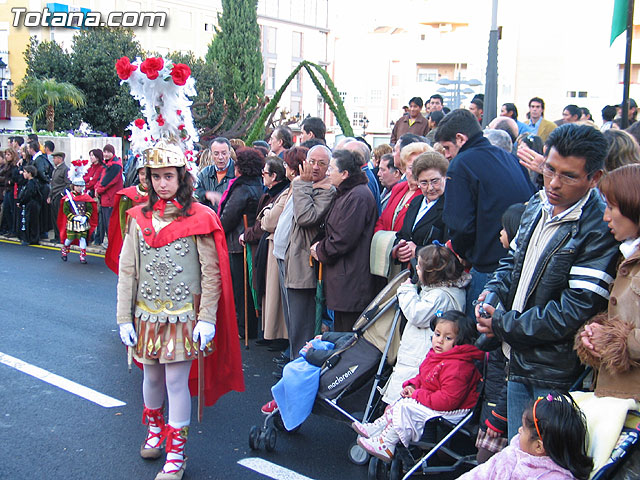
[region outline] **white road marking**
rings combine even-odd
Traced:
[[[4,364],[17,370],[32,376],[38,379],[69,392],[106,408],[120,407],[126,405],[126,403],[101,393],[43,369],[6,354],[0,352],[0,363]]]
[[[237,463],[245,467],[270,478],[278,480],[314,480],[309,477],[299,474],[296,472],[261,458],[253,457],[247,458],[238,461]]]

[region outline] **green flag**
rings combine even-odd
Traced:
[[[626,30],[627,24],[628,0],[614,0],[614,8],[612,21],[611,34],[610,45],[612,45],[615,39]]]

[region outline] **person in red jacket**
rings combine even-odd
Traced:
[[[354,422],[352,426],[359,435],[358,444],[369,453],[385,461],[390,461],[393,457],[396,445],[400,440],[406,446],[419,440],[423,433],[426,422],[431,418],[442,417],[453,422],[461,421],[475,405],[479,396],[477,386],[481,379],[481,375],[473,361],[482,359],[484,353],[473,345],[477,335],[475,323],[459,311],[452,310],[435,316],[431,323],[433,332],[432,347],[421,365],[417,376],[404,382],[400,400],[389,406],[381,417],[371,423]]]
[[[85,193],[95,198],[95,186],[100,179],[104,170],[104,159],[102,150],[98,149],[94,149],[89,152],[90,164],[88,171],[84,174],[83,178],[85,182]]]
[[[95,187],[95,191],[100,200],[99,222],[94,241],[95,245],[101,246],[108,227],[115,200],[115,194],[123,188],[122,164],[120,159],[115,156],[115,148],[110,144],[106,144],[103,148],[103,154],[105,162],[105,167],[100,178]]]

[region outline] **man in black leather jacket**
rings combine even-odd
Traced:
[[[545,188],[532,197],[522,217],[516,240],[517,249],[504,259],[478,299],[483,305],[488,318],[483,318],[478,305],[476,311],[479,332],[496,336],[503,344],[503,351],[510,354],[508,393],[508,421],[509,439],[517,433],[526,404],[531,400],[547,394],[550,389],[567,390],[576,380],[583,369],[573,349],[574,335],[589,318],[606,308],[618,253],[617,244],[602,218],[605,204],[595,188],[602,174],[606,145],[603,135],[591,126],[563,125],[552,132],[546,144],[547,157],[543,166]]]

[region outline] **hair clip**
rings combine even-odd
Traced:
[[[442,317],[444,312],[441,310],[437,310],[435,314],[435,316],[439,318]]]
[[[437,240],[433,240],[432,244],[440,247],[445,247],[445,245],[441,243],[441,242]]]
[[[554,397],[549,393],[548,395],[547,393],[546,400],[550,402],[554,400]]]

